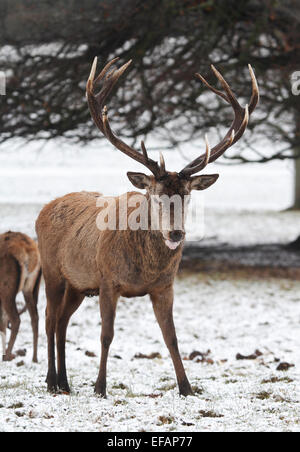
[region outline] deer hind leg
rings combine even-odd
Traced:
[[[178,383],[180,395],[186,396],[189,395],[193,395],[192,389],[186,375],[179,352],[177,338],[173,318],[173,288],[169,288],[164,290],[150,294],[151,299],[155,315],[162,332],[164,340],[169,350],[174,366]]]
[[[55,360],[55,337],[56,317],[59,307],[62,302],[64,294],[64,282],[62,281],[58,284],[54,284],[52,280],[45,276],[46,292],[47,301],[46,314],[46,330],[48,346],[48,371],[46,380],[49,393],[50,392],[57,392],[57,378]]]
[[[84,299],[84,295],[76,290],[67,283],[64,295],[63,302],[58,311],[56,321],[56,329],[57,351],[57,383],[60,390],[64,392],[70,392],[70,388],[68,382],[66,370],[65,355],[65,347],[67,327],[70,319],[73,314],[78,308]]]
[[[110,346],[114,336],[114,324],[118,295],[113,288],[105,287],[104,284],[100,291],[100,311],[102,320],[101,341],[101,354],[100,367],[98,376],[95,387],[95,393],[105,398],[106,396],[106,386],[107,364],[107,360]]]
[[[37,356],[38,340],[38,327],[39,319],[37,306],[39,289],[41,277],[41,270],[38,274],[34,283],[33,287],[28,288],[29,290],[24,289],[23,293],[26,304],[24,310],[28,309],[30,315],[33,334],[33,356],[32,361],[36,363],[38,362]],[[20,316],[20,311],[19,314]]]

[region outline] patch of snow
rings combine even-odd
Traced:
[[[144,171],[144,167],[110,146],[97,143],[81,148],[52,141],[47,144],[42,151],[37,143],[21,145],[19,149],[10,149],[6,146],[0,148],[0,175],[1,179],[0,196],[0,202],[47,202],[55,197],[61,196],[69,192],[82,190],[99,191],[109,196],[120,194],[133,189],[126,175],[126,171]],[[194,192],[192,198],[201,202],[204,196],[205,205],[218,209],[252,210],[282,210],[292,205],[293,177],[293,170],[290,162],[271,162],[263,165],[256,164],[227,166],[214,163],[209,166],[207,173],[220,173],[219,181],[205,192]],[[187,163],[178,152],[165,152],[165,156],[167,168],[172,171],[180,170]],[[159,154],[155,151],[150,151],[151,158],[157,159]],[[194,151],[190,158],[195,157]],[[184,155],[189,155],[187,149]]]
[[[237,280],[215,276],[195,275],[178,278],[175,287],[175,320],[182,357],[186,358],[195,350],[206,351],[210,349],[214,364],[204,364],[184,359],[184,364],[192,385],[203,391],[192,397],[183,398],[178,395],[172,363],[155,319],[148,297],[119,301],[114,338],[108,364],[108,397],[105,401],[94,395],[93,388],[98,372],[100,326],[97,298],[86,299],[72,318],[68,330],[67,353],[67,367],[73,394],[52,396],[46,392],[45,376],[47,369],[47,355],[44,328],[40,331],[39,364],[30,363],[32,341],[29,314],[24,314],[15,349],[27,348],[23,366],[17,367],[20,357],[11,363],[0,363],[0,431],[125,431],[300,431],[299,398],[299,370],[300,362],[298,346],[300,315],[300,282],[284,280]],[[253,361],[236,361],[236,353],[252,354],[257,348],[264,354]],[[275,358],[295,364],[288,372],[277,372]],[[45,295],[42,287],[39,305],[40,325],[44,324]],[[162,357],[153,360],[133,358],[138,353],[148,354],[158,351]],[[87,357],[85,351],[93,352],[97,357]]]

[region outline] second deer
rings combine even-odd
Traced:
[[[33,333],[33,362],[37,362],[38,332],[38,322],[39,320],[37,306],[41,274],[40,256],[37,245],[31,238],[24,234],[10,231],[0,235],[0,333],[2,337],[3,361],[10,361],[15,357],[12,351],[20,326],[20,316],[16,304],[16,297],[19,292],[23,292],[26,305],[30,315]],[[6,332],[9,321],[11,328],[10,338],[6,349]]]

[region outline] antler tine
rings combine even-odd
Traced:
[[[186,168],[180,172],[180,174],[186,176],[194,174],[202,170],[208,165],[210,158],[211,153],[211,149],[207,134],[205,134],[206,150],[205,154],[194,161],[194,166],[193,166]]]
[[[87,87],[86,91],[90,112],[93,119],[98,128],[113,145],[122,152],[145,166],[156,176],[160,176],[160,168],[157,162],[149,158],[144,144],[142,144],[142,153],[135,149],[129,146],[115,135],[112,130],[109,123],[107,108],[104,104],[105,101],[120,77],[125,71],[131,63],[131,59],[118,69],[113,70],[107,74],[109,69],[119,58],[115,58],[106,65],[95,80],[97,64],[97,58],[95,58],[92,67],[90,75],[87,83]],[[94,89],[97,83],[104,79],[102,88],[98,94],[94,94]]]
[[[95,81],[95,76],[97,67],[97,63],[98,59],[95,57],[87,83],[86,89],[86,93],[89,107],[91,115],[98,128],[104,133],[103,124],[101,118],[101,111],[104,101],[109,94],[117,80],[116,76],[110,83],[104,84],[102,89],[97,95],[94,93],[94,89],[98,81],[104,77],[111,65],[118,59],[114,59],[108,63],[106,65],[103,69]]]
[[[240,105],[227,82],[215,67],[212,64],[212,70],[222,85],[226,93],[225,94],[211,86],[199,73],[195,75],[212,91],[226,101],[230,103],[234,111],[235,115],[233,122],[229,130],[221,142],[212,148],[210,154],[207,164],[213,162],[222,155],[225,151],[239,140],[245,131],[247,127],[251,113],[253,112],[257,105],[259,100],[259,90],[256,78],[252,68],[249,64],[249,70],[252,82],[252,93],[250,102],[251,103],[244,108]],[[207,155],[207,148],[206,153],[201,155],[190,163],[181,171],[181,175],[188,176],[194,174],[204,168]]]
[[[147,151],[145,146],[144,141],[141,141],[141,146],[144,157],[147,162],[149,159]]]
[[[94,82],[94,86],[95,85],[101,80],[102,80],[109,69],[115,62],[119,60],[118,56],[117,58],[115,58],[106,64],[106,65],[102,70]]]
[[[205,159],[203,168],[205,168],[209,162],[210,157],[211,153],[211,149],[207,134],[205,134],[206,148],[206,157]]]
[[[94,86],[102,79],[107,72],[108,70],[119,58],[115,58],[106,64],[106,65],[102,70],[96,79],[95,81],[95,76],[97,67],[98,59],[99,58],[95,57],[92,65],[91,72],[89,77],[88,82],[90,81],[92,82]]]
[[[242,123],[240,127],[237,131],[236,133],[234,129],[231,131],[231,135],[227,138],[227,142],[225,141],[224,140],[224,145],[220,147],[220,149],[215,152],[210,159],[210,163],[211,163],[219,158],[226,150],[237,142],[241,137],[244,133],[247,127],[249,120],[249,112],[248,103],[245,108],[245,111]]]
[[[97,57],[95,57],[93,62],[89,78],[88,79],[88,83],[91,82],[93,83],[94,81],[96,71],[97,67],[97,59],[98,61]]]
[[[239,140],[245,131],[248,125],[249,119],[249,109],[248,104],[246,104],[245,109],[244,117],[242,123],[240,127],[236,132],[233,130],[235,134],[234,140],[233,140],[232,144],[233,144]]]
[[[161,151],[160,154],[160,174],[161,176],[165,174],[166,172],[165,162],[164,157]]]
[[[252,111],[253,112],[257,105],[259,101],[259,90],[257,80],[255,74],[251,65],[249,64],[248,66],[252,82],[252,94],[249,106],[249,114],[251,115]]]
[[[213,92],[224,99],[225,101],[229,103],[229,100],[226,95],[222,92],[218,90],[208,83],[207,81],[201,74],[197,73],[195,75]]]
[[[228,99],[234,109],[235,110],[240,111],[242,108],[237,100],[230,87],[219,71],[213,66],[215,65],[211,65],[211,67],[214,73],[220,82],[223,88],[226,92]]]

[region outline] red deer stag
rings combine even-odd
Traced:
[[[16,232],[8,232],[0,235],[0,331],[2,338],[3,356],[3,360],[7,361],[11,360],[15,357],[12,353],[13,347],[19,330],[20,322],[20,314],[17,309],[16,302],[16,297],[19,292],[23,292],[26,305],[30,315],[33,333],[33,362],[37,362],[38,330],[38,320],[39,322],[37,307],[38,297],[41,275],[41,271],[40,258],[37,244],[31,238],[24,234]],[[8,322],[10,322],[11,328],[10,339],[6,350],[6,331]]]
[[[185,233],[183,228],[175,228],[174,212],[170,209],[170,226],[166,229],[160,224],[158,230],[150,230],[150,227],[137,229],[117,227],[113,230],[97,227],[97,219],[107,199],[98,194],[82,192],[69,194],[48,204],[40,213],[36,226],[47,295],[46,326],[48,341],[48,369],[47,382],[49,391],[61,390],[69,392],[65,361],[65,346],[67,325],[71,316],[82,302],[86,295],[99,294],[102,321],[100,369],[95,388],[97,394],[106,397],[106,371],[109,348],[113,338],[115,313],[119,296],[132,297],[150,295],[155,314],[174,365],[180,394],[186,396],[193,393],[185,372],[179,352],[173,318],[173,283],[181,258]],[[159,164],[148,156],[144,143],[141,144],[141,152],[129,146],[114,134],[110,126],[105,102],[112,89],[131,61],[121,67],[108,73],[109,69],[116,59],[108,63],[97,78],[95,78],[97,59],[95,59],[87,85],[87,98],[92,118],[103,135],[118,149],[150,170],[152,175],[128,172],[127,176],[135,187],[146,190],[146,194],[131,192],[114,199],[116,207],[128,203],[135,195],[150,208],[157,197],[178,195],[182,199],[193,190],[205,190],[217,180],[218,174],[192,176],[214,161],[241,138],[247,126],[249,117],[258,103],[259,93],[253,69],[249,66],[252,83],[252,94],[249,106],[243,108],[220,73],[212,66],[213,71],[223,87],[225,94],[211,86],[198,74],[207,87],[231,105],[234,111],[234,120],[228,132],[222,141],[211,149],[206,138],[206,152],[195,159],[178,173],[166,171],[162,154]],[[159,203],[159,220],[165,215],[167,208],[163,203]],[[99,81],[103,81],[102,89],[96,94],[95,89]],[[55,361],[55,336],[57,351],[57,371]],[[119,212],[116,223],[123,221]],[[129,219],[130,207],[126,214]]]

